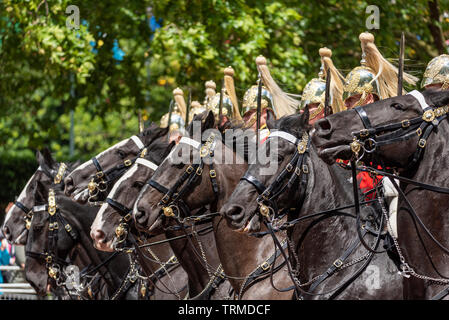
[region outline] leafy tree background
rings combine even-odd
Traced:
[[[173,89],[180,86],[187,95],[190,90],[193,100],[203,101],[204,95],[204,82],[212,78],[220,88],[223,68],[231,64],[236,72],[237,93],[241,99],[244,93],[257,79],[255,58],[261,54],[267,57],[273,74],[285,90],[292,93],[300,93],[307,81],[316,76],[320,66],[318,49],[323,46],[332,48],[335,65],[345,73],[359,64],[361,53],[358,35],[365,30],[365,22],[369,15],[366,11],[367,5],[377,5],[380,10],[380,30],[371,30],[381,51],[394,62],[398,54],[398,41],[402,30],[406,35],[406,70],[420,77],[429,59],[446,51],[449,21],[449,1],[410,1],[398,0],[362,1],[346,0],[264,1],[183,0],[133,1],[3,0],[0,4],[0,158],[1,171],[0,204],[11,201],[37,166],[33,159],[36,150],[49,145],[58,161],[78,159],[86,160],[115,142],[138,132],[138,111],[147,121],[157,121],[167,112]],[[66,8],[70,5],[79,6],[81,23],[79,30],[68,29]],[[70,110],[74,112],[75,153],[70,157],[69,148]],[[20,173],[16,168],[22,166]]]

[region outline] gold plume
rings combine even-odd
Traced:
[[[330,70],[331,77],[330,86],[330,92],[332,96],[332,104],[333,114],[341,111],[346,110],[342,97],[344,89],[343,76],[337,69],[334,65],[332,59],[331,60],[332,52],[329,48],[324,47],[319,49],[319,52],[324,69],[324,75],[326,78],[327,70]]]

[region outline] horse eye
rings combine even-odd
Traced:
[[[139,189],[143,187],[144,183],[140,181],[136,181],[133,183],[133,187],[135,188],[139,188]]]
[[[41,224],[37,224],[39,225],[35,225],[34,224],[33,229],[35,232],[39,232],[43,229],[43,225]]]
[[[122,150],[118,150],[117,152],[122,159],[126,157],[126,155]]]
[[[283,161],[284,159],[284,157],[282,155],[278,154],[278,161],[279,163]]]
[[[394,103],[390,105],[392,106],[390,107],[392,107],[398,110],[405,110],[405,108],[402,104],[398,103]]]

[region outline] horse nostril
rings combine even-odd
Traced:
[[[324,118],[319,120],[315,123],[315,127],[317,131],[317,134],[322,136],[323,135],[327,135],[331,133],[332,129],[331,125],[328,119]]]
[[[10,231],[9,228],[6,226],[4,226],[2,230],[3,234],[7,240],[9,240],[11,233],[10,235]]]
[[[232,221],[231,224],[237,227],[243,227],[244,213],[245,212],[242,207],[237,205],[233,205],[225,211],[225,216]]]
[[[142,208],[138,208],[138,210],[135,214],[135,219],[138,224],[143,225],[146,223],[148,217],[147,216],[144,209]]]
[[[65,186],[65,190],[64,191],[65,195],[70,196],[74,189],[73,180],[73,178],[69,176],[70,177],[65,178],[64,182]]]
[[[91,236],[95,241],[99,242],[104,240],[106,236],[104,232],[102,230],[98,229],[96,229]]]

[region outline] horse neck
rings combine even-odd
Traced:
[[[74,204],[69,198],[58,198],[57,201],[58,205],[64,217],[71,226],[78,232],[79,238],[76,246],[80,253],[80,260],[84,261],[84,267],[91,265],[92,267],[100,264],[110,256],[110,254],[99,251],[94,248],[90,236],[90,227],[98,210],[92,209],[92,207],[78,205],[74,208]],[[107,277],[110,282],[111,278],[116,286],[124,275],[127,268],[123,266],[129,264],[125,256],[118,256],[113,259],[116,261],[107,264],[106,268],[110,274],[106,275],[107,272],[104,269],[100,271],[103,277]]]

